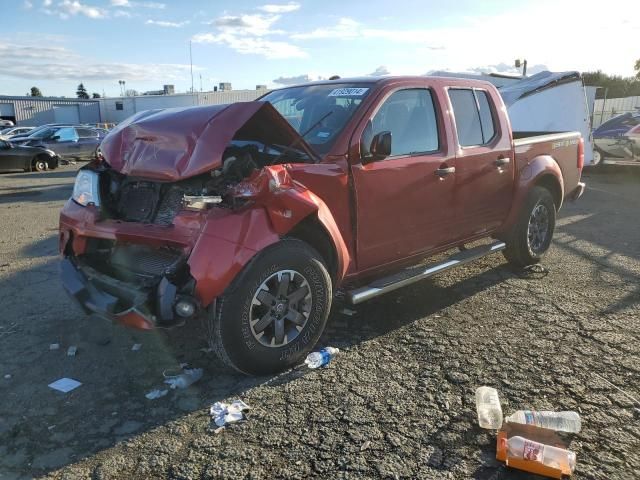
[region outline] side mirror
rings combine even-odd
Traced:
[[[369,151],[370,154],[364,163],[367,163],[384,159],[391,155],[392,135],[391,131],[383,131],[374,135],[373,139],[372,139]]]

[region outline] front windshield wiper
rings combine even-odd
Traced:
[[[310,133],[328,117],[333,113],[333,109],[325,114],[319,119],[309,128],[291,143],[287,148],[294,151],[300,152],[294,148],[302,140]],[[279,159],[284,155],[287,150],[283,150],[274,160],[272,163],[276,164]],[[312,153],[316,156],[316,160],[320,159],[316,152],[312,150]]]

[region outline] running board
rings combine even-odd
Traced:
[[[424,265],[409,268],[393,275],[376,280],[370,284],[347,292],[347,296],[351,304],[357,304],[398,289],[429,277],[433,275],[455,267],[460,266],[485,256],[505,249],[507,245],[503,242],[495,242],[489,245],[484,245],[461,251],[451,256],[447,259],[439,263],[425,267]]]

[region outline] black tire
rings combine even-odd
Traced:
[[[38,172],[42,172],[47,170],[48,168],[48,161],[46,157],[40,156],[34,159],[32,163],[33,170]]]
[[[593,166],[600,167],[604,166],[604,162],[605,152],[598,148],[599,147],[594,147],[594,161],[597,157],[598,154],[600,158],[600,160]]]
[[[510,264],[519,268],[539,263],[543,256],[550,246],[555,227],[556,209],[552,194],[544,187],[537,186],[532,188],[528,194],[516,224],[507,239],[507,246],[503,253]],[[538,220],[546,215],[547,223]],[[530,223],[534,224],[530,230]]]
[[[279,372],[298,364],[315,345],[325,328],[332,301],[332,285],[329,273],[318,252],[304,242],[294,239],[285,239],[261,251],[244,269],[215,304],[216,312],[209,310],[206,314],[214,316],[214,347],[218,356],[225,364],[245,374],[265,374]],[[256,297],[265,291],[273,301],[264,301]],[[296,301],[301,292],[306,296]],[[293,320],[288,319],[295,318],[300,331]],[[282,287],[285,295],[280,295]]]

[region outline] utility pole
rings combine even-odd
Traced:
[[[192,42],[191,39],[189,43],[190,63],[191,83],[191,92],[193,95],[194,91],[194,85],[193,72],[192,53]]]
[[[203,90],[202,81],[202,76],[203,75],[199,74],[200,82],[200,92],[204,91]]]

